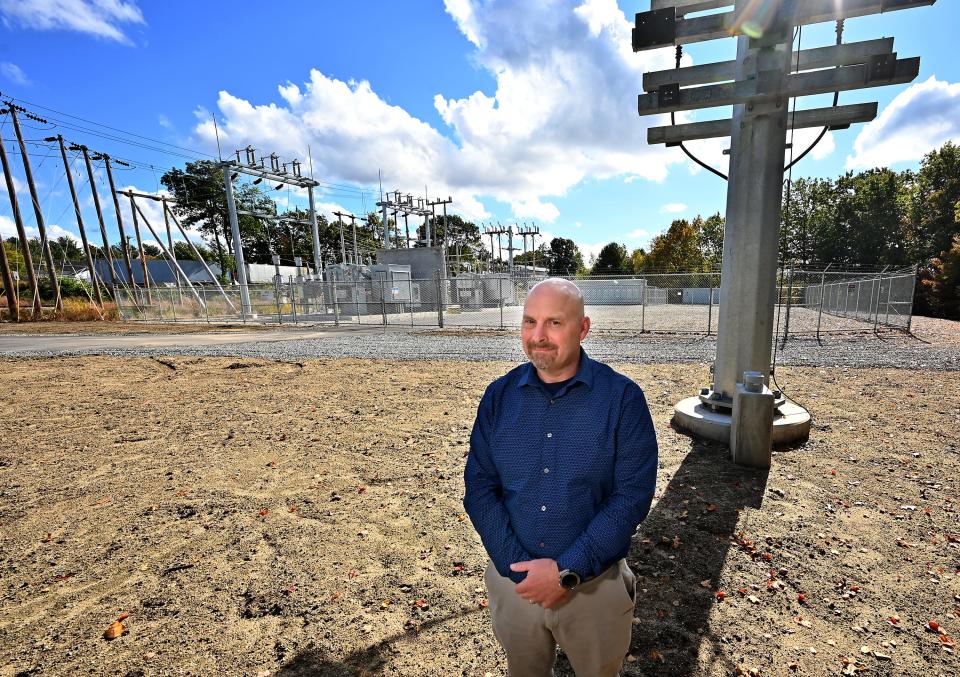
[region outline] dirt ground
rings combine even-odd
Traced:
[[[475,407],[486,384],[512,364],[327,360],[293,363],[217,358],[122,358],[0,359],[0,675],[502,675],[506,663],[491,631],[483,586],[484,551],[462,509],[462,474]],[[707,367],[686,365],[621,366],[646,390],[658,432],[662,457],[656,503],[638,532],[629,560],[639,579],[633,643],[625,675],[956,675],[960,670],[955,643],[960,637],[960,377],[931,371],[780,368],[779,383],[813,413],[814,428],[808,444],[776,453],[770,474],[731,466],[721,446],[694,442],[669,427],[672,405],[707,383]],[[122,635],[110,641],[102,635],[124,613]],[[561,654],[557,674],[572,675]]]

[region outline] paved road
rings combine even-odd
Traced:
[[[135,349],[184,348],[287,341],[333,338],[348,334],[383,334],[386,330],[381,326],[367,328],[317,329],[265,331],[246,331],[178,334],[77,335],[57,334],[31,335],[0,335],[0,355],[20,354],[30,352],[46,354],[63,352]],[[387,332],[395,331],[388,327]]]

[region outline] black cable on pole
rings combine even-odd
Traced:
[[[817,138],[798,156],[794,159],[785,167],[785,171],[790,170],[794,165],[798,163],[818,145],[830,128],[826,126],[821,129]],[[844,28],[844,19],[838,19],[836,23],[836,35],[837,33],[836,44],[838,45],[842,44],[842,40]],[[833,107],[837,107],[839,100],[839,91],[835,91],[833,97]],[[799,53],[798,55],[798,65],[799,63]],[[799,52],[799,44],[798,46],[798,54]]]
[[[687,149],[683,142],[679,142],[679,146],[686,156],[698,165],[716,175],[722,179],[727,180],[728,176],[720,171],[702,161],[694,155],[691,151]],[[682,56],[682,45],[677,45],[676,50],[676,55],[675,68],[679,69]],[[671,126],[675,126],[675,112],[670,112],[671,122]]]

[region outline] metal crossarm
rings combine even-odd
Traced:
[[[892,53],[894,38],[882,38],[880,39],[802,50],[792,58],[791,64],[798,72],[837,66],[847,66],[869,63],[872,57]],[[728,61],[667,70],[647,72],[643,77],[643,89],[647,92],[656,92],[661,85],[678,83],[681,87],[736,80],[736,60]],[[767,65],[761,62],[759,65],[762,70]]]
[[[784,100],[793,97],[859,89],[882,84],[901,84],[911,82],[919,73],[920,58],[895,59],[893,71],[877,71],[866,64],[781,76],[779,87],[764,87],[764,78],[684,89],[663,95],[663,87],[655,93],[641,94],[638,98],[638,113],[644,115],[716,107],[761,101]],[[766,85],[773,78],[768,77]]]
[[[736,11],[731,11],[689,18],[685,18],[685,14],[707,9],[729,6],[733,2],[655,2],[656,9],[636,14],[632,41],[634,52],[671,45],[686,44],[724,38],[742,34],[741,18]],[[867,15],[933,5],[937,0],[845,0],[841,3],[834,0],[804,0],[796,3],[792,17],[781,13],[776,22],[797,26],[858,17]]]
[[[855,123],[869,122],[877,116],[878,105],[876,102],[819,108],[797,111],[791,119],[791,126],[796,129],[818,127],[827,127],[831,129],[841,129]],[[686,141],[731,136],[732,118],[692,123],[648,128],[648,143],[673,146]]]

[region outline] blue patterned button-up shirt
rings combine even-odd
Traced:
[[[510,571],[510,563],[542,558],[555,558],[560,569],[572,569],[583,578],[595,576],[627,554],[635,528],[648,514],[655,488],[658,450],[652,419],[641,388],[629,378],[592,359],[582,349],[576,377],[551,396],[529,362],[514,369],[488,386],[479,406],[465,472],[464,505],[498,573],[518,583],[527,575]]]

